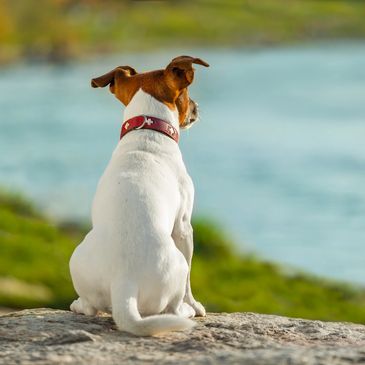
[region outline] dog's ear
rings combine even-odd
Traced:
[[[137,71],[133,68],[129,66],[119,66],[107,73],[98,77],[92,79],[91,81],[91,85],[93,88],[102,87],[109,85],[110,89],[111,92],[114,93],[114,88],[115,80],[120,77],[121,78],[125,77],[124,78],[132,76],[137,74]]]
[[[173,81],[175,87],[180,90],[187,87],[193,82],[194,76],[194,69],[192,64],[198,64],[209,68],[209,64],[199,58],[195,58],[190,56],[180,56],[175,58],[174,58],[166,68],[165,72],[170,76]]]

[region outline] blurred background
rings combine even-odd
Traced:
[[[69,0],[0,0],[0,307],[14,309],[36,306],[67,308],[74,295],[68,271],[68,259],[90,225],[89,213],[96,185],[117,143],[122,119],[122,105],[105,89],[91,89],[89,80],[121,64],[131,65],[140,72],[165,67],[173,57],[186,54],[202,58],[212,66],[208,69],[197,67],[195,82],[190,89],[190,96],[200,104],[201,121],[182,135],[180,144],[186,164],[196,186],[194,231],[196,247],[193,269],[193,286],[197,297],[212,311],[254,311],[329,320],[347,320],[365,323],[365,7],[363,1],[297,0],[134,1]]]

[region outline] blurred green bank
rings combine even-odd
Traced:
[[[62,61],[71,58],[92,54],[152,49],[158,47],[173,47],[177,48],[198,46],[202,47],[217,46],[240,47],[244,45],[269,45],[302,41],[337,39],[357,39],[365,37],[365,8],[362,1],[298,0],[200,0],[148,1],[114,0],[26,0],[20,1],[2,0],[0,4],[0,61],[7,62],[24,58],[34,60]]]

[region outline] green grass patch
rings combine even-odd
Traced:
[[[299,272],[289,272],[279,265],[263,261],[254,256],[238,253],[233,243],[218,225],[206,220],[194,220],[195,253],[193,261],[192,282],[194,294],[206,307],[209,311],[249,311],[315,319],[358,322],[365,323],[365,290],[346,284],[322,279]],[[72,287],[68,266],[68,262],[74,248],[83,238],[86,228],[74,223],[55,225],[37,212],[33,205],[21,197],[0,191],[0,306],[18,308],[45,306],[59,308],[67,308],[76,295]]]

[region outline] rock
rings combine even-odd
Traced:
[[[48,309],[36,309],[16,312],[0,316],[0,364],[8,365],[15,364],[35,364],[39,365],[50,364],[144,364],[148,363],[165,364],[245,364],[253,365],[310,364],[365,364],[365,326],[346,323],[336,323],[315,321],[249,313],[209,313],[206,318],[197,319],[198,325],[190,332],[171,333],[156,337],[137,337],[117,330],[111,317],[106,315],[95,317],[73,314],[72,312]]]

